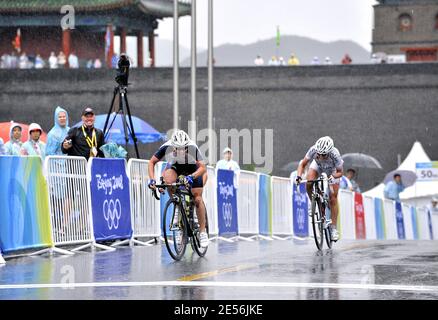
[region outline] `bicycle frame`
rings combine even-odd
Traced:
[[[329,248],[332,246],[332,242],[329,228],[331,224],[331,219],[326,214],[326,209],[330,208],[329,197],[329,189],[328,178],[326,174],[322,173],[320,177],[316,179],[312,180],[303,180],[299,183],[312,183],[312,192],[311,196],[312,206],[312,219],[315,241],[318,249],[322,251],[323,241],[322,237],[325,236],[321,233],[325,233],[326,241]],[[318,212],[320,216],[318,221],[318,214],[314,212],[316,211],[316,206],[318,206]],[[316,229],[319,229],[320,233],[318,238]],[[298,185],[297,187],[298,193],[299,191]]]
[[[180,202],[182,205],[181,207],[183,211],[183,218],[189,227],[188,231],[188,235],[190,238],[193,234],[194,228],[192,228],[192,223],[194,220],[194,196],[191,191],[191,190],[186,188],[185,184],[180,182],[176,182],[171,184],[164,184],[156,185],[156,189],[152,189],[154,197],[158,200],[161,198],[157,194],[157,189],[170,189],[170,188],[174,189],[172,195],[173,199],[179,204]],[[191,200],[190,203],[190,207],[186,207],[185,203],[186,201],[185,196],[189,196]],[[181,189],[182,186],[185,189]]]
[[[170,184],[163,184],[163,178],[161,178],[161,184],[155,186],[153,190],[153,194],[156,199],[160,200],[157,194],[157,187],[163,193],[167,188],[171,196],[166,205],[162,225],[165,243],[169,253],[174,260],[180,260],[183,256],[188,242],[190,242],[194,250],[199,256],[203,257],[208,249],[201,247],[199,236],[200,226],[196,219],[194,196],[188,187],[178,179],[177,182]],[[175,210],[177,206],[179,209],[179,223],[180,228],[174,230]],[[168,208],[172,203],[174,206],[173,213],[170,217],[170,226],[167,218]],[[175,232],[182,232],[182,242],[175,242]],[[168,239],[168,231],[173,233],[173,240]],[[206,229],[208,234],[208,220],[206,214]],[[185,197],[190,197],[188,202]]]

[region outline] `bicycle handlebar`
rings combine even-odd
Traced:
[[[160,200],[160,198],[157,194],[157,189],[176,188],[183,186],[185,187],[187,186],[183,183],[177,182],[169,184],[160,184],[155,185],[155,188],[150,188],[152,191],[154,197],[158,200]],[[185,190],[180,190],[181,193],[186,193],[192,197],[192,198],[194,197],[191,191],[191,190],[186,188]]]
[[[305,179],[300,181],[300,182],[298,185],[295,181],[295,187],[298,192],[300,192],[299,185],[303,183],[315,183],[323,181],[329,181],[329,178],[327,177],[323,178],[325,177],[319,177],[319,178],[311,180]]]
[[[315,183],[321,181],[326,181],[330,180],[327,178],[323,178],[322,177],[312,180],[306,180],[308,179],[302,180],[301,179],[300,184],[309,182],[311,183]]]

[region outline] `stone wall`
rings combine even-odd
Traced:
[[[420,141],[432,160],[438,160],[438,64],[407,64],[403,65],[365,65],[331,66],[218,68],[214,69],[214,125],[217,132],[224,129],[273,129],[273,143],[268,141],[273,150],[273,174],[288,177],[289,173],[280,169],[289,162],[300,160],[308,149],[320,136],[331,135],[341,153],[358,152],[372,155],[380,161],[384,170],[359,170],[359,182],[365,190],[380,182],[385,173],[397,167],[397,154],[403,160],[416,140]],[[65,106],[70,114],[70,125],[80,121],[80,113],[85,105],[90,105],[99,113],[107,113],[116,83],[114,79],[115,71],[106,69],[94,70],[0,70],[0,121],[39,122],[47,132],[53,125],[53,111],[57,105]],[[173,127],[173,73],[171,68],[157,68],[153,69],[131,70],[128,98],[132,114],[141,117],[162,133]],[[199,68],[198,75],[197,112],[199,129],[207,128],[207,69]],[[190,69],[180,69],[180,105],[181,127],[187,130],[187,122],[190,116]],[[140,147],[141,158],[149,158],[160,142]],[[268,150],[263,139],[263,150]],[[242,165],[242,149],[239,156]]]

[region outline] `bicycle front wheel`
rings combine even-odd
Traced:
[[[329,248],[333,248],[332,247],[334,241],[331,239],[330,226],[331,225],[327,226],[327,228],[325,228],[325,234],[326,242]]]
[[[188,241],[187,232],[186,219],[183,218],[183,211],[180,205],[171,199],[170,199],[165,206],[162,225],[163,234],[165,241],[166,247],[170,255],[174,260],[179,261],[183,256],[185,252]],[[174,217],[176,214],[178,217],[178,224],[175,226],[173,226]],[[170,222],[168,223],[168,219]]]
[[[314,238],[316,245],[318,250],[322,250],[323,246],[324,238],[324,228],[322,218],[322,206],[320,200],[317,198],[312,198],[311,206],[312,210],[312,223]]]

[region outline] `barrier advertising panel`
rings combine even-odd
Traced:
[[[132,233],[130,205],[129,181],[126,172],[126,164],[124,159],[112,159],[92,158],[90,173],[91,177],[91,193],[94,234],[97,241],[107,240],[126,239],[131,237]]]
[[[0,214],[0,250],[6,253],[17,250],[51,246],[53,241],[52,238],[47,184],[43,174],[42,159],[38,156],[21,157],[15,156],[0,156],[0,183],[1,187],[0,198],[1,207]]]
[[[217,172],[217,203],[218,221],[219,235],[227,235],[234,236],[238,234],[237,207],[237,197],[236,190],[234,186],[234,172],[230,170],[225,170],[219,169]]]

